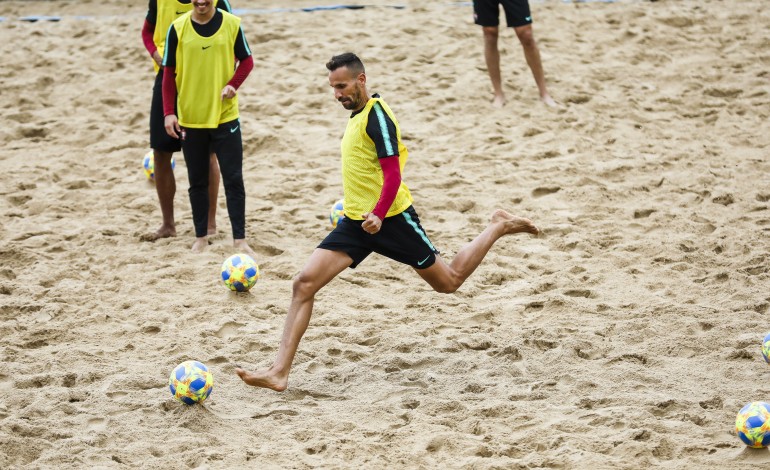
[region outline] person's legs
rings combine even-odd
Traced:
[[[290,369],[300,341],[306,330],[311,317],[315,294],[345,269],[353,263],[352,257],[341,251],[333,251],[322,249],[316,249],[310,257],[302,271],[294,280],[293,284],[292,299],[285,322],[281,341],[277,355],[273,364],[270,368],[254,372],[248,372],[240,368],[236,368],[236,373],[249,385],[272,389],[278,391],[284,391],[287,386]]]
[[[520,26],[514,28],[518,38],[522,46],[527,63],[531,70],[538,88],[540,97],[543,102],[549,106],[556,106],[555,102],[549,94],[546,87],[545,79],[539,50],[534,38],[531,24]]]
[[[505,98],[502,87],[500,64],[500,56],[498,48],[498,42],[499,28],[496,26],[483,26],[482,28],[484,39],[484,54],[489,76],[493,86],[494,94],[493,105],[497,107],[502,107],[505,103]]]
[[[216,154],[212,152],[210,156],[209,179],[209,185],[208,189],[209,199],[209,203],[207,235],[211,236],[216,234],[217,232],[216,216],[218,192],[220,181],[220,171]]]
[[[176,189],[175,178],[171,164],[173,153],[179,151],[181,147],[179,140],[171,137],[165,132],[162,104],[162,85],[163,69],[161,69],[156,76],[152,97],[150,115],[150,146],[153,150],[153,155],[156,189],[162,216],[162,224],[155,232],[143,234],[140,240],[147,241],[153,241],[163,238],[176,236],[173,202]]]
[[[451,263],[447,264],[439,257],[433,265],[425,269],[416,269],[417,273],[435,290],[442,293],[454,293],[474,271],[479,265],[495,242],[501,237],[505,235],[525,232],[537,235],[540,230],[528,219],[514,216],[502,210],[496,210],[492,216],[490,223],[483,232],[467,245],[460,250],[454,258]]]
[[[173,202],[176,190],[175,177],[171,163],[173,153],[154,150],[154,161],[155,183],[162,215],[162,226],[153,234],[152,239],[157,239],[176,236],[174,212]]]
[[[245,238],[245,191],[242,172],[243,155],[241,131],[238,120],[223,124],[217,129],[214,144],[214,150],[218,158],[220,170],[225,191],[228,214],[230,218],[234,248],[253,257],[257,254],[250,248]]]
[[[190,200],[196,239],[192,247],[193,252],[202,252],[208,246],[207,232],[209,205],[209,192],[210,142],[211,138],[209,129],[185,129],[185,138],[183,142],[183,152],[188,174],[188,178],[190,186],[188,192]]]

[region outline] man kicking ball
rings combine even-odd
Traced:
[[[308,326],[316,293],[346,268],[354,268],[371,253],[375,252],[412,267],[436,292],[454,293],[478,266],[494,243],[502,236],[524,232],[536,235],[540,231],[530,220],[512,215],[502,210],[495,211],[487,228],[460,251],[449,264],[445,263],[421,226],[409,190],[400,178],[409,153],[402,142],[398,122],[387,104],[376,94],[370,97],[367,90],[364,65],[354,53],[346,53],[334,57],[326,64],[329,74],[329,82],[338,101],[352,113],[342,140],[342,171],[345,207],[345,216],[312,254],[300,274],[294,279],[292,298],[275,362],[267,369],[251,372],[238,368],[235,372],[249,385],[282,391],[287,388],[289,373],[300,341]]]

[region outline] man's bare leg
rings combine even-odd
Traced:
[[[479,265],[495,242],[504,235],[519,233],[528,233],[536,235],[541,231],[528,219],[514,216],[503,210],[496,210],[493,214],[489,224],[483,232],[459,251],[450,264],[446,264],[440,257],[431,267],[424,269],[416,269],[417,273],[430,284],[433,289],[442,293],[451,293],[456,291],[475,270]]]
[[[216,235],[217,231],[216,219],[217,203],[218,192],[220,183],[220,171],[216,154],[211,152],[210,158],[209,179],[209,205],[208,218],[207,235],[209,236]]]
[[[175,178],[171,164],[171,159],[174,153],[154,150],[154,161],[155,183],[162,215],[162,224],[159,229],[152,233],[142,235],[141,241],[154,241],[163,238],[172,237],[176,237],[175,224],[173,202],[176,189]]]
[[[531,70],[539,91],[540,99],[547,105],[551,107],[557,107],[558,105],[549,94],[547,90],[542,63],[539,51],[533,35],[532,24],[514,28],[518,38],[522,46],[527,63]]]
[[[277,391],[282,391],[287,388],[290,369],[300,341],[306,330],[311,317],[315,294],[345,269],[351,265],[353,261],[346,253],[321,249],[316,249],[311,255],[302,271],[294,280],[291,304],[285,321],[283,333],[276,359],[270,368],[252,372],[237,368],[236,372],[245,383],[249,385],[271,389]]]
[[[500,56],[498,48],[498,27],[491,27],[485,26],[482,27],[484,38],[484,51],[485,59],[489,75],[493,86],[494,92],[493,106],[498,107],[504,106],[506,102],[502,87],[500,65]]]

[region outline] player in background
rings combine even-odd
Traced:
[[[172,154],[181,150],[181,142],[167,134],[164,127],[162,92],[163,69],[161,65],[165,42],[166,32],[173,21],[193,8],[190,0],[149,0],[148,10],[142,31],[142,37],[145,48],[152,58],[156,74],[152,96],[150,118],[150,145],[154,155],[155,183],[162,215],[162,225],[154,232],[145,234],[140,238],[145,241],[154,241],[161,238],[176,236],[176,232],[173,201],[176,193],[176,181],[171,165]],[[209,186],[209,199],[214,202],[209,207],[207,235],[216,235],[216,202],[218,195],[220,173],[216,155],[212,153],[210,157]],[[231,6],[228,0],[218,0],[215,6],[228,12],[232,12]]]

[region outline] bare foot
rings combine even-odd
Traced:
[[[255,252],[249,246],[245,239],[236,239],[233,241],[233,245],[239,253],[243,253],[249,255],[255,260],[257,256]]]
[[[155,232],[141,235],[140,240],[148,242],[153,242],[159,239],[172,237],[176,237],[176,233],[174,225],[163,225]]]
[[[496,108],[501,108],[505,106],[506,102],[505,97],[501,95],[496,95],[493,100],[492,102],[492,106]]]
[[[557,108],[561,106],[550,96],[551,95],[546,94],[540,98],[543,103],[552,108]]]
[[[499,223],[503,224],[504,234],[510,234],[526,232],[535,235],[539,235],[540,231],[533,223],[531,220],[524,218],[515,216],[503,210],[498,209],[493,214],[491,218],[491,223]]]
[[[207,237],[199,237],[197,238],[196,238],[192,246],[191,251],[196,253],[200,253],[206,250],[206,249],[208,245],[208,241]]]
[[[246,371],[240,368],[236,368],[237,375],[247,384],[251,386],[266,388],[281,392],[287,389],[288,381],[288,376],[282,376],[271,371],[271,369],[263,370],[252,373]]]
[[[207,228],[207,236],[213,236],[217,234],[217,228],[216,224],[212,224],[214,225],[209,225]]]

